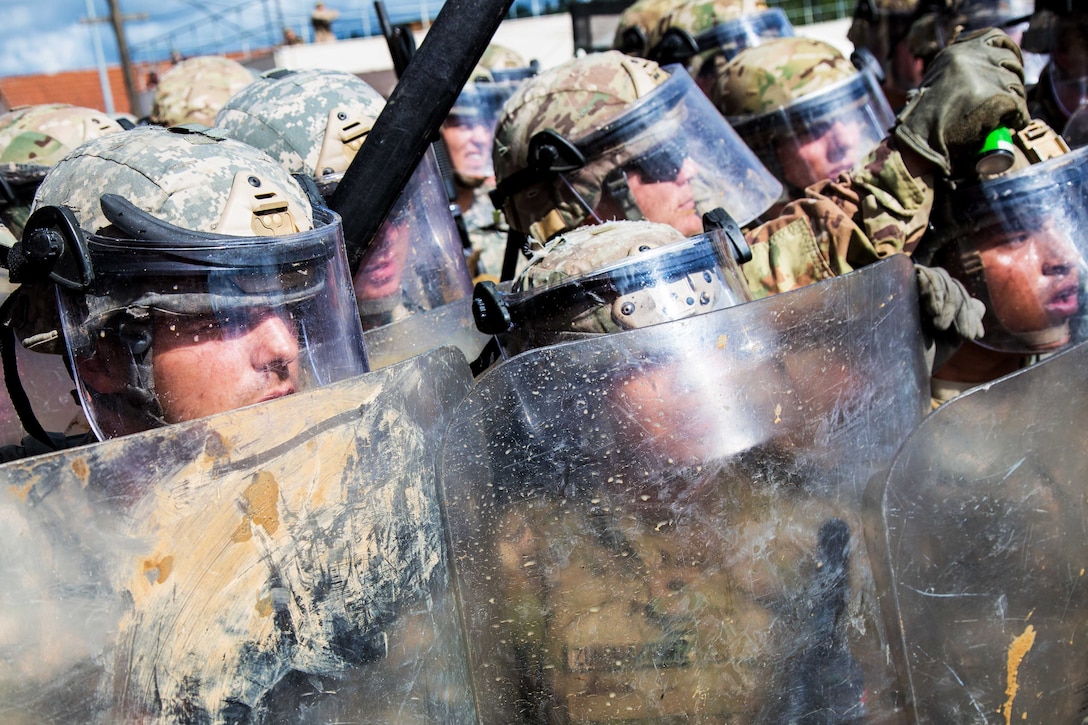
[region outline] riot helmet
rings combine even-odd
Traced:
[[[725,216],[723,223],[688,239],[670,225],[643,221],[614,221],[567,231],[548,242],[513,283],[497,286],[487,281],[476,285],[474,314],[481,331],[496,335],[505,355],[568,340],[648,326],[733,306],[751,299],[738,265],[751,257],[739,228]]]
[[[0,220],[16,239],[20,237],[36,190],[50,168],[71,151],[88,140],[124,130],[122,126],[106,114],[94,109],[57,103],[20,107],[0,116]]]
[[[781,8],[768,9],[763,0],[685,0],[675,5],[662,19],[649,36],[646,56],[662,65],[681,63],[687,67],[703,90],[707,93],[721,66],[746,48],[756,46],[769,39],[794,36],[794,30]]]
[[[986,305],[984,338],[976,342],[986,348],[1016,354],[1048,353],[1086,338],[1088,310],[1085,286],[1088,281],[1088,246],[1083,233],[1088,221],[1084,172],[1088,149],[1069,151],[1063,140],[1044,123],[1037,120],[1013,135],[1016,161],[1009,171],[958,185],[945,194],[943,204],[937,207],[929,239],[924,240],[914,256],[923,263],[943,266],[967,288],[968,292]]]
[[[894,122],[894,115],[871,72],[857,69],[831,45],[815,39],[794,37],[768,40],[764,44],[742,51],[722,69],[709,96],[731,125],[794,196],[821,179],[835,178],[839,173],[853,168],[886,134]]]
[[[214,125],[217,113],[230,97],[255,79],[255,73],[238,62],[222,56],[198,56],[180,61],[162,77],[155,91],[149,119],[153,124],[170,126],[194,123],[209,126]]]
[[[323,207],[314,207],[300,185],[266,154],[207,129],[180,127],[168,130],[150,126],[88,142],[56,165],[40,186],[23,241],[8,257],[14,281],[55,284],[60,326],[84,410],[97,437],[110,438],[237,408],[365,373],[366,358],[351,293],[339,217]]]
[[[659,20],[675,2],[675,0],[635,0],[621,12],[611,48],[628,55],[641,56],[645,53],[648,36]]]
[[[267,72],[229,99],[217,117],[217,130],[266,151],[288,171],[312,176],[324,199],[330,198],[385,105],[379,93],[352,73],[322,69],[292,70],[278,69]],[[423,158],[354,273],[354,286],[364,330],[375,329],[417,313],[469,297],[472,288],[459,237],[434,153],[429,151]]]
[[[681,66],[664,69],[653,62],[609,51],[577,58],[526,81],[504,106],[496,131],[494,154],[497,188],[492,197],[512,227],[541,241],[585,223],[622,219],[669,223],[687,236],[701,230],[700,215],[721,206],[741,225],[747,225],[770,207],[781,193],[781,186],[729,126]]]

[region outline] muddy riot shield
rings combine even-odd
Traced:
[[[225,414],[0,467],[0,578],[0,720],[17,723],[120,722],[290,723],[355,722],[422,723],[476,721],[456,609],[451,592],[435,486],[438,439],[472,379],[460,352],[445,347],[391,367],[336,384]]]
[[[482,722],[888,722],[898,715],[860,521],[861,495],[871,477],[883,477],[895,451],[929,406],[912,264],[898,256],[858,272],[782,295],[679,321],[540,348],[515,356],[483,375],[454,415],[442,451],[440,480],[455,573]]]
[[[1081,344],[989,385],[982,386],[942,406],[919,425],[898,453],[885,484],[874,484],[865,501],[872,518],[874,568],[901,681],[914,721],[970,723],[1081,723],[1088,709],[1088,581],[1085,576],[1088,559],[1086,482],[1088,470],[1084,431],[1088,425],[1088,345]]]

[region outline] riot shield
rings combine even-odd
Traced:
[[[109,722],[473,722],[475,718],[456,607],[452,596],[435,486],[438,443],[452,410],[472,382],[467,366],[458,352],[444,348],[351,380],[232,412],[0,467],[3,492],[0,502],[0,574],[3,578],[0,637],[0,719],[14,723]]]
[[[1088,414],[1084,390],[1088,379],[1088,345],[1081,344],[1026,369],[958,397],[929,415],[905,442],[884,482],[874,483],[866,497],[875,572],[893,652],[914,721],[970,723],[1081,723],[1088,709],[1088,656],[1083,645],[1088,634],[1088,582],[1084,577],[1088,559],[1085,430]]]
[[[539,348],[513,357],[481,376],[450,422],[441,457],[442,498],[482,722],[888,722],[898,716],[860,520],[861,494],[871,477],[884,475],[895,451],[929,406],[912,265],[903,255],[854,273],[788,293],[683,320]]]
[[[479,357],[490,338],[477,330],[471,314],[472,297],[465,297],[432,309],[420,312],[382,326],[365,330],[363,336],[370,368],[375,370],[397,363],[434,347],[437,340],[443,344],[455,346],[471,361]]]

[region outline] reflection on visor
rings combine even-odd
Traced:
[[[681,142],[657,147],[645,155],[628,163],[626,167],[639,175],[644,182],[652,183],[673,182],[678,178],[688,157],[688,150],[685,143]]]

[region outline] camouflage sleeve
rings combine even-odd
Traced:
[[[886,138],[851,172],[809,187],[804,198],[789,203],[779,216],[745,232],[754,258],[743,266],[753,298],[757,299],[849,272],[895,253],[910,251],[926,229],[933,199],[932,177],[925,175],[913,175],[900,154]]]

